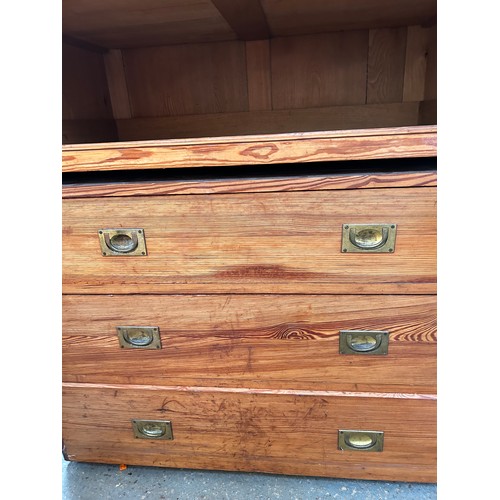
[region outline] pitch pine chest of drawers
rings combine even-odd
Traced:
[[[241,2],[168,2],[163,11],[151,1],[124,6],[120,16],[111,16],[111,2],[103,2],[99,9],[70,0],[63,2],[63,111],[63,426],[64,454],[68,460],[150,466],[249,471],[347,478],[429,482],[436,481],[436,167],[434,3],[423,2],[418,9],[406,2],[386,2],[386,15],[374,16],[365,2],[353,2],[356,17],[337,13],[331,2],[294,2],[291,11],[272,0]]]

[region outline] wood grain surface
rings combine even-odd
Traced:
[[[407,34],[407,28],[392,28],[390,29],[374,29],[369,31],[368,73],[366,95],[367,103],[401,102],[403,97],[403,88],[405,68],[405,58]]]
[[[436,188],[421,187],[304,192],[130,197],[73,199],[63,199],[63,293],[312,293],[359,294],[436,293]],[[341,253],[342,224],[390,223],[398,225],[395,252],[379,254]],[[143,228],[149,255],[142,257],[102,257],[97,232],[100,228]]]
[[[346,189],[366,189],[390,187],[410,187],[437,186],[437,171],[422,171],[423,172],[389,173],[369,173],[334,175],[308,175],[297,177],[236,178],[224,180],[184,180],[136,182],[77,183],[64,185],[62,191],[63,198],[79,198],[114,197],[156,195],[198,194],[233,193],[308,191],[316,191]]]
[[[425,86],[424,99],[428,101],[437,99],[437,27],[435,24],[430,30],[430,38],[427,55],[426,75]]]
[[[270,49],[270,44],[269,40],[247,41],[245,45],[246,51],[246,61],[248,93],[249,111],[262,110],[268,110],[272,109],[271,84]]]
[[[275,38],[271,40],[271,60],[273,109],[286,109],[341,105],[364,104],[366,96],[366,78],[368,30],[361,30],[293,37]]]
[[[195,139],[78,145],[63,147],[62,170],[68,172],[169,168],[184,168],[214,166],[233,166],[237,165],[311,162],[368,159],[380,159],[437,156],[437,140],[436,125],[380,129],[279,134],[248,136],[222,137]]]
[[[67,457],[71,460],[136,465],[245,471],[398,481],[436,482],[436,401],[423,399],[340,397],[308,394],[290,395],[242,391],[226,392],[215,390],[197,391],[145,386],[106,386],[78,384],[63,384],[63,436]],[[338,429],[380,430],[384,432],[384,449],[381,453],[338,450]],[[133,438],[131,419],[171,420],[174,439],[170,441],[154,441]]]
[[[102,54],[65,43],[62,43],[62,120],[104,120],[113,118],[106,78],[105,67]]]
[[[436,27],[410,26],[408,30],[406,49],[403,101],[423,101],[425,97],[425,87],[427,68],[429,64],[429,72],[436,71],[432,69],[433,60],[429,61],[429,53],[433,50],[432,45],[436,43],[435,35]]]
[[[245,57],[245,43],[238,41],[230,41],[207,44],[192,44],[131,49],[122,51],[132,113],[133,117],[147,117],[244,111],[248,110],[248,104]]]
[[[69,382],[115,383],[241,387],[260,388],[415,393],[436,393],[436,300],[434,296],[303,296],[289,295],[153,296],[149,295],[115,296],[104,295],[96,296],[67,295],[63,297],[63,380]],[[384,330],[389,332],[389,355],[339,355],[339,330]],[[162,344],[162,350],[120,349],[116,326],[159,326]]]
[[[124,68],[122,50],[110,50],[103,56],[106,70],[106,75],[113,113],[114,119],[130,119],[132,116],[130,106],[127,84]]]

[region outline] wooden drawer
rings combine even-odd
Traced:
[[[369,393],[341,396],[326,392],[272,391],[240,391],[208,388],[186,391],[167,387],[142,386],[63,384],[63,435],[66,455],[70,460],[186,468],[200,468],[385,480],[435,482],[436,442],[436,401],[431,398],[373,398]],[[383,451],[378,452],[338,450],[338,430],[384,431]],[[133,419],[172,421],[173,440],[137,439],[134,435],[131,423]]]
[[[70,382],[116,383],[292,389],[309,389],[414,393],[436,393],[436,296],[315,296],[280,295],[132,296],[63,296],[63,380]],[[388,355],[339,355],[339,330],[384,330],[389,332]],[[119,344],[116,326],[159,326],[162,349],[122,349]]]
[[[69,199],[63,200],[63,292],[72,294],[95,293],[280,293],[389,294],[402,293],[431,294],[436,292],[436,191],[434,187],[361,189],[329,191],[127,197],[107,198]],[[342,253],[341,245],[343,224],[390,223],[398,226],[394,253]],[[146,237],[147,256],[102,257],[97,231],[104,228],[142,228]]]

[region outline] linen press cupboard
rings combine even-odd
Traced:
[[[401,481],[436,481],[436,3],[431,1],[374,0],[238,0],[145,0],[115,1],[63,0],[63,440],[67,460]]]

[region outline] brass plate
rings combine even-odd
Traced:
[[[144,326],[118,326],[116,328],[120,346],[121,348],[144,349],[162,349],[160,335],[158,327]]]
[[[99,229],[98,234],[102,255],[106,257],[111,256],[146,256],[147,254],[144,232],[144,229],[129,229],[121,228],[119,229]]]
[[[382,224],[343,224],[342,243],[341,252],[346,253],[360,252],[363,253],[393,253],[395,249],[396,232],[397,228],[396,224]]]
[[[139,439],[160,440],[173,440],[172,426],[171,421],[149,420],[138,420],[134,419],[132,422],[134,437]]]
[[[380,431],[350,430],[339,430],[338,435],[338,448],[341,450],[372,452],[382,452],[383,450],[384,432]]]
[[[371,355],[388,355],[389,332],[385,331],[353,330],[345,331],[340,331],[339,344],[339,350],[340,354]]]

